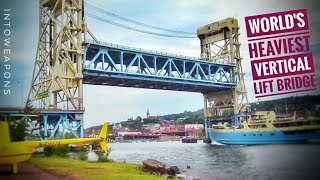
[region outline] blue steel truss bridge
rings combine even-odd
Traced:
[[[30,91],[28,97],[28,101],[41,110],[40,116],[43,120],[42,125],[38,126],[36,132],[43,138],[57,138],[61,132],[69,132],[76,137],[83,137],[83,114],[85,110],[83,103],[83,84],[87,84],[103,86],[113,86],[143,88],[179,91],[198,92],[203,94],[204,100],[204,114],[206,125],[213,120],[222,117],[225,111],[229,112],[228,117],[237,117],[247,110],[247,97],[241,63],[238,21],[232,17],[197,28],[197,35],[200,41],[201,56],[196,58],[166,53],[159,51],[153,51],[101,42],[93,35],[86,23],[85,18],[84,8],[88,6],[99,12],[108,13],[102,9],[86,3],[81,0],[39,0],[39,39]],[[102,17],[91,14],[91,17],[104,22],[111,23]],[[137,29],[121,26],[128,29],[137,31]],[[146,32],[155,35],[168,35]]]
[[[233,88],[237,85],[232,77],[234,65],[230,64],[214,63],[215,62],[205,61],[195,58],[155,51],[151,51],[137,48],[132,48],[103,42],[85,41],[84,44],[85,49],[84,58],[84,83],[86,84],[131,87],[170,90],[180,91],[199,92],[204,93]]]

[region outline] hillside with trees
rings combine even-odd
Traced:
[[[261,101],[250,103],[251,111],[259,111],[263,110],[268,111],[274,111],[277,113],[282,113],[286,112],[286,106],[288,112],[299,111],[309,111],[312,115],[316,116],[320,116],[320,95],[313,96],[300,96],[277,99],[265,101]],[[203,115],[203,109],[195,111],[185,111],[181,113],[163,115],[164,119],[174,123],[173,124],[204,124]],[[130,129],[138,129],[141,124],[155,123],[160,123],[161,121],[157,119],[147,119],[139,116],[134,119],[130,118],[126,121],[120,122],[123,127],[127,127]],[[101,126],[90,127],[99,130]]]
[[[277,113],[281,113],[298,111],[309,111],[312,115],[316,116],[320,116],[320,95],[315,95],[311,96],[300,96],[278,99],[266,101],[262,101],[253,103],[251,103],[251,110],[254,111],[262,111],[260,110],[274,111]]]

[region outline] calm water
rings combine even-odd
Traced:
[[[208,144],[202,142],[186,144],[178,141],[176,142],[153,142],[131,143],[110,143],[109,145],[113,150],[110,155],[110,158],[115,160],[141,164],[143,160],[150,158],[159,160],[167,164],[167,166],[176,165],[182,170],[184,174],[195,176],[201,179],[255,179],[302,179],[306,180],[313,179],[320,179],[320,144],[303,144],[281,145],[242,146],[227,146]],[[191,170],[186,168],[187,164],[191,166]]]

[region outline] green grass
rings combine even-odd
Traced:
[[[159,176],[153,175],[146,173],[139,169],[139,165],[135,164],[119,163],[115,162],[95,163],[68,158],[52,157],[33,157],[30,161],[31,164],[45,171],[52,173],[56,175],[62,179],[92,179],[99,180],[97,179],[110,180],[161,180],[166,179]]]

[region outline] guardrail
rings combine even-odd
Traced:
[[[98,41],[90,40],[92,39],[87,39],[83,41],[85,42],[83,43],[98,45],[106,46],[108,47],[121,49],[128,50],[137,51],[154,54],[165,56],[175,57],[178,58],[187,59],[191,60],[202,61],[207,62],[196,57],[180,55],[178,54],[164,52],[152,50],[142,49],[144,48],[138,48],[126,46],[110,43]],[[231,63],[229,63],[224,61],[222,62],[215,62],[216,64],[233,65],[235,64]],[[211,62],[210,60],[209,62]]]

